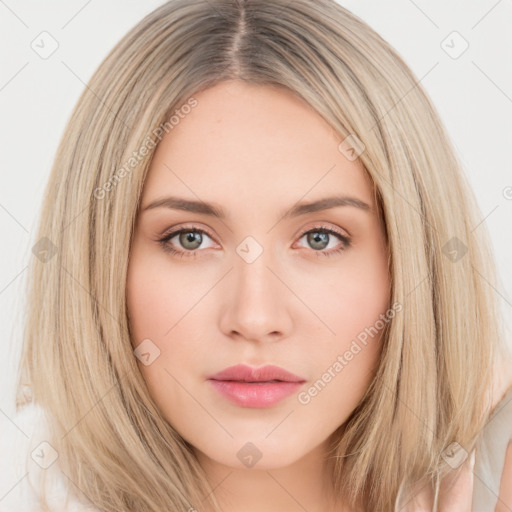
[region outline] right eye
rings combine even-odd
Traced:
[[[183,257],[196,257],[199,248],[203,242],[205,236],[211,238],[209,234],[204,230],[197,228],[181,228],[168,233],[162,238],[158,240],[164,250],[165,251],[176,256]],[[176,249],[179,243],[181,248]],[[176,242],[172,240],[176,238]]]

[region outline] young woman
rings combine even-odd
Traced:
[[[60,144],[44,202],[38,236],[38,257],[33,262],[20,385],[31,386],[33,402],[45,409],[50,433],[42,457],[54,449],[58,466],[79,499],[102,511],[332,511],[505,510],[512,505],[509,484],[512,460],[507,447],[512,431],[510,357],[500,323],[495,271],[484,226],[474,230],[482,217],[442,124],[425,91],[397,53],[365,23],[333,1],[171,0],[143,19],[110,53],[84,90]]]

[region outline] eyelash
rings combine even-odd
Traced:
[[[157,240],[160,244],[165,252],[167,252],[174,256],[182,257],[190,257],[195,258],[200,250],[188,251],[175,250],[168,242],[175,236],[185,232],[191,232],[205,234],[213,239],[213,238],[207,231],[196,228],[181,228],[164,235],[161,239]],[[341,253],[351,246],[351,238],[344,235],[324,226],[319,226],[305,231],[299,236],[299,240],[306,235],[310,233],[325,233],[339,238],[342,243],[340,248],[328,251],[320,250],[319,251],[313,250],[313,251],[317,257],[330,257]]]

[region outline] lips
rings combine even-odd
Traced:
[[[209,377],[208,380],[214,389],[230,402],[242,407],[257,408],[270,408],[285,398],[298,391],[306,380],[278,366],[268,365],[259,368],[255,368],[245,365],[236,365],[225,369]]]
[[[293,382],[298,383],[305,382],[305,379],[290,372],[280,367],[273,365],[266,365],[262,367],[256,368],[247,365],[243,365],[239,365],[231,366],[207,378],[210,379],[220,381],[258,382],[269,382],[273,381],[288,382]]]

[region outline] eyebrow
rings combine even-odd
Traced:
[[[306,214],[338,207],[348,206],[357,208],[367,212],[374,212],[369,204],[357,198],[346,196],[331,196],[311,202],[296,203],[291,209],[283,213],[281,217],[283,219],[295,217]],[[166,197],[153,201],[141,210],[145,211],[161,207],[212,216],[221,219],[226,219],[227,215],[220,205],[217,204],[174,197]]]

